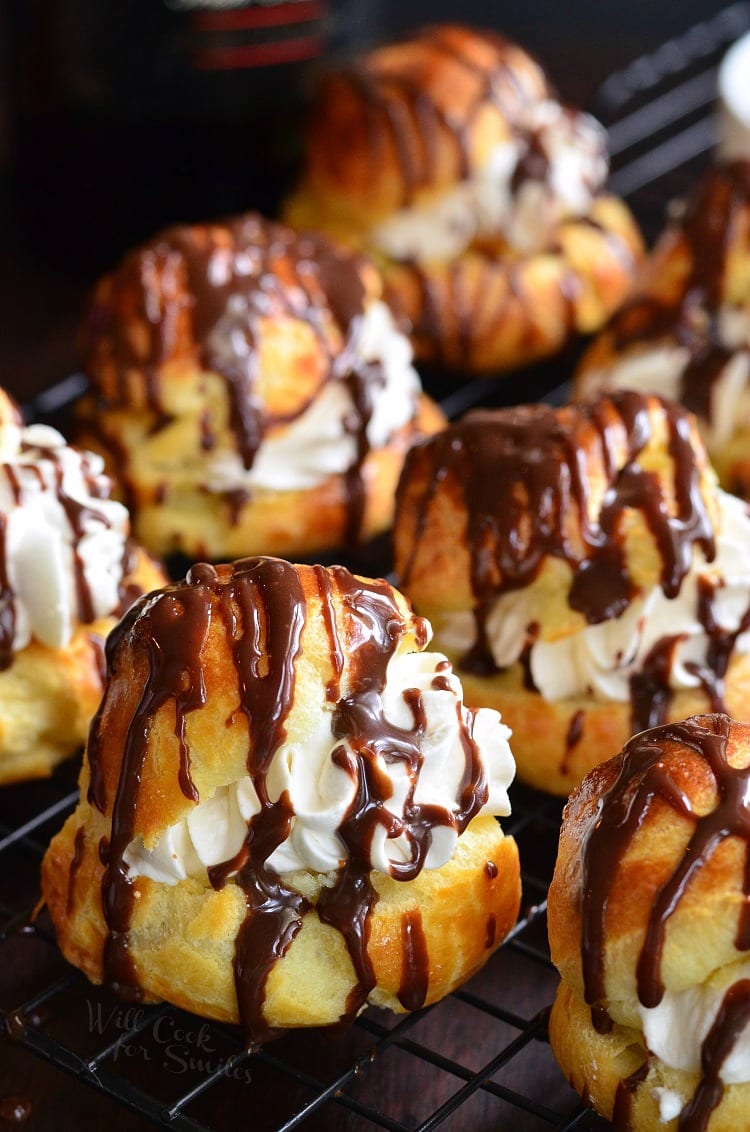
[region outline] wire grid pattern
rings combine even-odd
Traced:
[[[381,1128],[401,1132],[473,1128],[600,1130],[609,1126],[579,1102],[555,1065],[546,1038],[547,1015],[557,981],[546,940],[546,896],[556,849],[562,803],[517,784],[512,789],[513,817],[502,824],[518,841],[523,867],[523,915],[511,935],[478,976],[443,1001],[413,1015],[398,1017],[370,1009],[343,1032],[294,1032],[252,1053],[245,1049],[237,1028],[204,1022],[170,1006],[134,1007],[91,985],[60,958],[46,913],[30,922],[38,891],[38,867],[47,842],[76,803],[75,767],[61,767],[48,782],[8,788],[0,794],[0,1008],[0,1043],[12,1041],[163,1127],[203,1132],[249,1123],[258,1132],[289,1132],[293,1129]],[[737,3],[607,79],[593,107],[610,129],[614,190],[627,196],[650,236],[662,225],[664,201],[686,188],[715,142],[714,100],[717,62],[727,45],[750,26],[750,3]],[[556,402],[564,398],[564,387],[556,389],[555,367],[540,367],[531,378],[474,381],[450,392],[435,376],[432,389],[451,418],[478,404],[502,404],[539,395]],[[27,415],[56,418],[81,390],[83,379],[76,375],[38,396]]]

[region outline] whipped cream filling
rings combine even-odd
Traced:
[[[324,385],[320,393],[300,416],[287,425],[269,431],[263,438],[250,469],[246,469],[235,449],[216,449],[206,457],[206,486],[213,492],[257,489],[294,490],[314,487],[331,475],[343,474],[357,461],[357,439],[349,423],[356,410],[348,383],[334,378]],[[421,387],[417,374],[411,363],[413,354],[409,338],[398,330],[388,305],[379,300],[370,304],[356,327],[352,342],[347,348],[363,365],[378,363],[378,371],[367,384],[372,411],[366,429],[366,437],[371,450],[384,447],[398,430],[412,420]]]
[[[369,868],[388,874],[394,866],[411,860],[407,807],[413,786],[413,804],[437,808],[443,816],[433,824],[424,868],[435,869],[445,864],[454,852],[458,836],[455,819],[460,810],[467,755],[461,738],[464,727],[472,736],[486,776],[488,795],[481,812],[505,816],[511,811],[507,791],[516,769],[508,741],[510,733],[497,712],[484,708],[472,713],[463,706],[461,683],[439,653],[425,652],[394,656],[389,663],[382,703],[384,716],[391,724],[413,731],[416,722],[407,692],[419,690],[423,724],[420,737],[421,757],[415,783],[404,760],[376,755],[378,777],[390,779],[391,791],[385,806],[396,819],[396,834],[389,837],[385,824],[377,823],[369,848]],[[310,729],[302,745],[285,741],[274,754],[266,780],[269,800],[275,803],[286,790],[294,813],[289,835],[268,859],[268,864],[282,875],[305,869],[324,874],[342,867],[349,855],[338,830],[356,798],[360,783],[357,760],[346,737],[335,737],[332,730],[333,710],[322,687],[318,706],[309,713]],[[185,819],[163,831],[156,846],[147,850],[140,838],[131,843],[123,856],[132,876],[144,876],[169,885],[234,859],[247,837],[249,823],[261,806],[250,775],[220,788],[192,808]]]
[[[100,456],[71,449],[57,431],[40,423],[24,428],[4,423],[0,453],[0,513],[4,519],[3,558],[13,609],[13,652],[21,651],[33,638],[54,649],[67,645],[79,620],[104,616],[118,609],[129,520],[125,507],[108,497],[112,483],[103,473],[104,463]],[[80,590],[85,590],[87,609],[81,607]]]
[[[718,626],[730,633],[737,631],[750,605],[750,511],[743,501],[717,489],[718,517],[715,560],[708,565],[699,549],[695,551],[693,565],[675,598],[667,598],[659,586],[635,598],[618,618],[591,625],[557,641],[535,641],[530,648],[529,663],[534,684],[546,701],[553,701],[588,695],[600,700],[626,702],[630,699],[630,677],[643,669],[643,663],[654,646],[666,638],[674,640],[668,685],[674,690],[700,687],[701,680],[695,668],[705,663],[710,640],[699,618],[699,578],[706,578],[713,584],[713,609]],[[523,591],[501,595],[486,619],[486,630],[492,656],[499,669],[516,663],[528,643],[531,618],[526,610]],[[466,652],[474,642],[475,625],[472,613],[449,614],[440,632],[440,643],[447,649]],[[735,652],[750,653],[750,630],[737,636]]]
[[[665,991],[661,1002],[654,1008],[638,1007],[647,1048],[665,1064],[675,1069],[693,1073],[701,1073],[701,1047],[715,1021],[728,987],[709,984],[688,987],[680,991]],[[750,1023],[738,1037],[721,1066],[720,1077],[726,1085],[750,1082]],[[688,1098],[679,1098],[678,1094],[665,1090],[664,1102],[672,1113],[678,1100],[684,1105]],[[737,965],[735,981],[750,978],[750,961]]]
[[[709,416],[700,420],[701,431],[710,450],[716,451],[738,431],[750,428],[750,311],[742,307],[724,305],[715,315],[717,345],[731,354],[716,378],[712,379]],[[690,351],[676,342],[660,340],[654,343],[638,343],[624,353],[615,357],[609,367],[587,371],[580,378],[581,395],[587,396],[603,388],[627,389],[645,393],[655,393],[670,400],[681,401],[683,389],[683,377],[691,359]]]
[[[501,237],[522,254],[544,249],[558,223],[564,218],[587,213],[593,195],[601,188],[607,176],[606,135],[597,121],[586,114],[573,112],[552,101],[546,101],[531,109],[514,139],[496,146],[479,173],[426,202],[403,209],[374,227],[370,235],[373,244],[392,259],[443,262],[456,258],[475,240]]]

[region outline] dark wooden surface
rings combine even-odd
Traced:
[[[22,402],[76,368],[76,328],[85,295],[107,259],[78,228],[66,224],[64,203],[76,199],[76,177],[96,176],[95,159],[89,170],[49,167],[50,216],[38,225],[21,200],[11,125],[11,143],[0,155],[0,207],[5,221],[0,225],[0,382]],[[649,3],[599,4],[572,1],[564,6],[541,3],[507,6],[507,29],[519,36],[548,65],[565,100],[587,104],[598,85],[617,67],[722,5],[713,2],[661,6],[670,10],[656,16]],[[150,1123],[84,1086],[0,1035],[0,1129],[22,1127],[38,1131],[111,1126],[129,1132],[151,1127]],[[32,945],[0,953],[0,1010],[9,1010],[26,996],[27,984],[33,983],[40,954]],[[480,1107],[460,1115],[444,1127],[515,1128],[499,1111]],[[29,786],[6,791],[0,802],[0,817],[9,820],[16,804],[33,808],[45,787]],[[356,1117],[335,1115],[328,1109],[317,1119],[304,1127],[366,1127]],[[429,1082],[409,1078],[410,1068],[400,1077],[407,1098],[430,1092]],[[0,887],[17,882],[31,903],[36,878],[25,873],[17,878],[0,877]],[[244,1126],[242,1093],[234,1108],[222,1114],[222,1126]],[[412,23],[434,17],[436,5],[419,2],[408,6]],[[489,5],[469,2],[461,7],[463,17],[480,22]],[[467,1028],[440,1038],[452,1049],[476,1037]],[[126,246],[117,224],[107,231],[107,255]],[[79,999],[71,1006],[71,1025],[86,1027],[86,1004]],[[514,989],[528,1000],[541,993],[540,1003],[550,996],[549,985]],[[404,23],[407,5],[392,5],[391,24]],[[526,1067],[527,1080],[516,1086],[534,1091],[534,1059]],[[20,1098],[22,1123],[12,1122],[13,1098]],[[322,1060],[341,1054],[335,1045],[322,1047]],[[148,162],[148,150],[131,155],[135,163]],[[508,958],[508,987],[518,982]],[[247,195],[247,206],[256,205],[251,188]],[[79,226],[82,222],[79,210],[70,208]],[[78,242],[87,252],[75,255]],[[412,1108],[417,1115],[420,1107],[415,1098]],[[135,181],[144,184],[143,169]],[[7,100],[0,110],[9,114]],[[491,7],[495,23],[498,9]],[[123,220],[122,231],[131,230]]]

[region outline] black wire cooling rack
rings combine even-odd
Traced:
[[[38,869],[46,844],[76,803],[75,766],[68,763],[48,781],[0,790],[0,1008],[0,1066],[13,1043],[162,1127],[201,1132],[251,1126],[256,1131],[387,1129],[393,1132],[427,1132],[432,1129],[601,1130],[609,1126],[579,1103],[554,1063],[546,1037],[546,1019],[557,981],[546,943],[546,894],[555,856],[561,803],[516,784],[512,790],[513,817],[502,824],[518,841],[524,872],[524,911],[511,936],[474,980],[432,1008],[401,1018],[370,1009],[343,1032],[294,1032],[249,1055],[236,1028],[204,1022],[169,1006],[131,1007],[89,983],[60,958],[46,913],[30,920],[38,893]],[[750,26],[750,3],[737,3],[609,78],[592,107],[610,128],[614,190],[627,197],[650,238],[662,223],[665,203],[693,182],[715,140],[714,106],[717,62],[728,45]],[[559,397],[559,367],[541,367],[517,380],[475,381],[451,393],[437,384],[433,389],[452,418],[475,404],[501,404],[536,396]],[[27,409],[30,416],[57,420],[81,387],[75,376],[40,395]]]

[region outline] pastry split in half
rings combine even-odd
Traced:
[[[643,246],[634,221],[624,204],[603,190],[608,170],[605,130],[592,118],[558,103],[544,71],[525,51],[495,33],[439,24],[402,41],[379,48],[324,80],[311,114],[306,165],[298,189],[286,204],[285,219],[296,228],[316,228],[372,255],[384,271],[388,298],[411,322],[417,357],[468,373],[507,369],[557,352],[576,332],[596,330],[625,295]]]
[[[555,1055],[572,1086],[619,1129],[645,1132],[738,1132],[747,1128],[750,1109],[750,808],[750,726],[716,713],[664,725],[634,736],[617,757],[591,772],[566,806],[548,909],[550,949],[562,979],[550,1020],[550,1038]]]
[[[136,596],[165,582],[163,571],[131,542],[127,509],[110,498],[111,485],[99,456],[69,447],[57,431],[41,423],[25,427],[16,404],[0,389],[0,784],[49,774],[53,767],[82,746],[102,694],[104,638]]]
[[[750,498],[750,161],[737,161],[710,169],[685,207],[672,220],[637,277],[631,294],[584,356],[575,380],[576,394],[586,397],[603,388],[629,388],[658,394],[679,401],[695,413],[714,465],[726,489]]]
[[[414,439],[443,425],[442,414],[421,392],[408,344],[382,300],[379,273],[363,259],[314,236],[303,236],[251,214],[212,225],[171,228],[130,254],[97,288],[84,329],[84,366],[94,390],[80,408],[84,441],[103,452],[131,504],[136,532],[151,551],[217,559],[258,552],[300,555],[366,539],[390,526],[395,488],[405,451]]]
[[[467,703],[497,707],[512,730],[519,777],[539,788],[565,795],[595,764],[613,756],[630,734],[657,723],[707,710],[723,710],[742,719],[750,701],[750,519],[746,504],[718,488],[692,416],[675,404],[632,392],[622,392],[557,410],[543,404],[474,412],[410,453],[400,483],[394,532],[397,578],[418,612],[432,620],[437,646],[450,657],[462,675]]]
[[[80,805],[51,844],[43,865],[43,889],[64,955],[92,979],[133,997],[160,998],[213,1018],[243,1023],[249,1042],[262,1041],[278,1028],[331,1024],[353,1016],[367,1003],[408,1011],[442,997],[480,967],[515,923],[521,894],[517,848],[492,815],[509,813],[507,788],[515,771],[506,729],[495,711],[464,708],[460,684],[446,658],[426,650],[430,627],[387,582],[361,579],[341,567],[295,566],[275,558],[250,558],[225,566],[194,565],[185,580],[142,598],[108,639],[108,680],[101,708],[92,726],[82,774]]]

